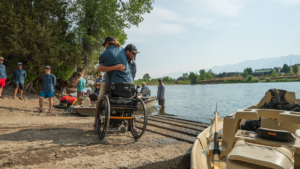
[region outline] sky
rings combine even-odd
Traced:
[[[247,60],[252,60],[275,57],[286,56],[291,54],[300,55],[300,0],[155,0],[151,13],[143,15],[144,21],[138,25],[125,30],[128,38],[125,44],[133,43],[141,53],[136,56],[137,70],[136,79],[142,78],[145,73],[149,73],[151,77],[160,77],[166,74],[181,71],[186,72],[209,68],[215,66],[221,66],[227,64],[235,64]]]

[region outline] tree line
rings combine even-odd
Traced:
[[[98,62],[98,55],[105,50],[101,45],[107,36],[114,36],[123,45],[127,37],[124,30],[143,21],[142,14],[148,13],[153,9],[152,5],[155,0],[131,0],[129,1],[115,0],[16,0],[0,0],[0,55],[6,59],[5,64],[8,70],[8,80],[12,81],[12,71],[16,66],[21,61],[28,74],[25,81],[26,85],[26,89],[30,90],[41,83],[41,77],[44,73],[44,66],[49,65],[52,69],[52,73],[56,75],[58,89],[62,89],[74,81],[78,71],[85,75],[98,76],[95,66]]]

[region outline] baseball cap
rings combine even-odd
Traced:
[[[114,41],[116,38],[112,36],[109,36],[105,38],[105,42],[101,45],[104,46],[105,46],[105,43],[109,41]]]
[[[125,51],[127,51],[127,50],[131,52],[136,54],[141,52],[138,52],[136,46],[132,44],[128,44],[125,48]]]
[[[21,62],[17,62],[19,63],[17,64],[22,66],[22,63]]]
[[[162,81],[162,79],[160,77],[158,81]]]
[[[45,66],[45,69],[51,69],[51,67],[49,66]]]
[[[6,60],[2,57],[0,57],[0,60]]]

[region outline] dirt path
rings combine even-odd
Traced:
[[[179,141],[146,131],[144,135],[138,142],[134,140],[130,132],[122,133],[110,133],[105,140],[99,141],[98,137],[92,132],[93,117],[82,117],[70,114],[58,109],[54,110],[53,115],[47,112],[39,113],[34,113],[32,110],[38,109],[38,95],[25,95],[25,100],[15,99],[3,92],[5,99],[0,99],[0,168],[189,168],[189,158],[190,150],[192,145],[188,143]],[[45,109],[48,109],[48,101],[44,100]],[[57,105],[58,100],[54,101]]]

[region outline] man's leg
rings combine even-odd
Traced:
[[[39,102],[40,110],[42,110],[43,106],[43,101],[44,97],[40,96],[39,98]]]
[[[3,88],[5,85],[5,79],[0,79],[0,98],[4,99],[3,98],[2,94]]]
[[[14,93],[14,97],[12,98],[15,98],[18,90],[18,88],[15,88]]]
[[[22,101],[22,97],[24,88],[24,84],[19,84],[19,91],[20,97],[19,97]]]
[[[53,99],[53,97],[49,97],[49,113],[52,113]]]
[[[94,128],[96,123],[97,117],[98,105],[103,98],[104,95],[108,94],[109,90],[108,92],[108,86],[104,83],[103,82],[100,88],[98,99],[97,105],[96,106],[95,117]]]
[[[19,88],[20,98],[22,98],[23,91],[24,90],[20,89]]]

